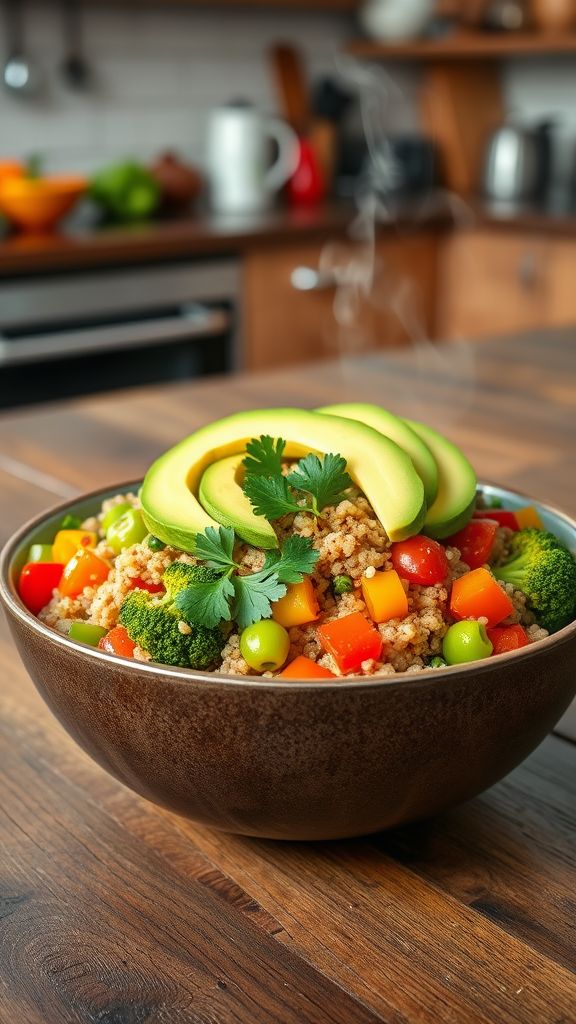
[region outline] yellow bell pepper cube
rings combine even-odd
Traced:
[[[544,529],[544,525],[538,512],[534,506],[526,506],[514,511],[520,529],[535,528],[542,530]]]
[[[408,599],[401,580],[396,570],[377,571],[372,577],[363,577],[361,583],[363,596],[370,617],[374,622],[379,623],[394,619],[404,618],[408,613]]]
[[[66,529],[58,531],[54,539],[52,555],[53,561],[58,562],[66,565],[79,549],[84,548],[95,547],[97,543],[97,537],[96,533],[79,529]]]
[[[305,577],[300,583],[288,584],[286,596],[272,603],[272,615],[274,620],[285,628],[306,624],[317,619],[319,614],[319,605],[310,577]]]

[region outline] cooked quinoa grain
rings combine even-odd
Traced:
[[[319,555],[311,580],[320,611],[319,620],[288,629],[290,644],[288,662],[301,655],[329,670],[337,677],[342,675],[333,657],[322,649],[317,632],[318,621],[326,623],[358,612],[366,615],[367,610],[362,594],[362,580],[392,569],[390,541],[364,496],[352,489],[338,505],[324,509],[318,518],[304,511],[277,521],[276,530],[280,542],[294,534],[309,538]],[[76,598],[64,598],[57,591],[39,616],[49,626],[65,634],[73,621],[88,621],[109,630],[117,625],[119,613],[126,596],[139,584],[160,585],[165,571],[175,560],[196,565],[197,559],[168,545],[159,551],[152,550],[146,542],[133,545],[116,556],[106,542],[101,525],[103,517],[109,509],[122,502],[139,507],[136,494],[123,494],[107,500],[98,514],[85,520],[82,527],[98,534],[97,554],[110,563],[109,578],[97,588],[88,587]],[[405,583],[409,612],[402,620],[394,619],[375,625],[383,642],[381,659],[368,658],[361,665],[359,675],[381,677],[424,671],[433,657],[441,654],[443,638],[452,622],[449,605],[451,583],[470,571],[456,547],[446,545],[445,551],[449,567],[448,579],[432,587]],[[221,661],[215,672],[243,676],[253,672],[240,653],[240,634],[230,623],[223,623]],[[499,584],[512,600],[514,611],[506,622],[511,624],[519,623],[525,628],[530,644],[547,636],[547,631],[536,624],[534,614],[528,609],[525,595],[509,584]],[[265,552],[241,542],[236,545],[235,557],[242,575],[258,571],[264,566]],[[511,531],[499,527],[493,553],[493,563],[506,559]],[[347,576],[351,582],[351,589],[340,595],[335,594],[333,582],[337,576]],[[137,661],[150,661],[149,653],[137,645],[133,654]],[[191,625],[183,619],[178,622],[178,630],[184,637],[192,633]]]

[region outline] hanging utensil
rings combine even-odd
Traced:
[[[5,0],[5,13],[6,35],[8,43],[8,55],[5,62],[2,74],[4,86],[11,93],[24,96],[33,94],[38,88],[39,77],[37,69],[33,61],[26,57],[24,47],[24,38],[21,0]]]
[[[78,0],[62,0],[62,12],[65,48],[65,56],[61,66],[61,72],[64,82],[70,87],[79,91],[89,88],[91,81],[91,70],[83,54],[81,23],[81,12]]]

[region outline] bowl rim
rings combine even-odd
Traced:
[[[230,686],[248,690],[257,689],[281,691],[312,691],[330,693],[336,690],[371,690],[382,687],[408,689],[425,688],[447,679],[453,682],[476,679],[499,666],[505,668],[512,658],[517,663],[554,647],[560,646],[576,636],[576,619],[555,633],[526,647],[498,656],[497,661],[491,658],[437,669],[425,669],[417,673],[398,673],[388,676],[360,677],[338,677],[334,680],[268,678],[255,675],[232,675],[164,665],[156,662],[135,661],[72,640],[43,623],[23,605],[12,582],[11,567],[16,550],[21,546],[27,535],[58,513],[64,513],[78,505],[114,491],[119,494],[137,490],[143,481],[138,479],[98,488],[59,502],[28,520],[9,537],[0,552],[0,600],[13,615],[48,641],[86,657],[94,657],[116,669],[123,668],[125,672],[159,676],[184,686]],[[561,520],[576,534],[576,519],[554,506],[540,501],[522,491],[480,478],[477,486],[493,488],[525,500]]]

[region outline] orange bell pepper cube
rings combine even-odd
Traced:
[[[279,674],[279,678],[298,679],[305,680],[319,678],[337,678],[332,672],[305,656],[302,655],[297,657],[282,670]]]
[[[62,595],[68,597],[76,597],[88,586],[97,587],[107,579],[110,571],[110,565],[88,548],[80,548],[65,566],[59,588]]]
[[[528,645],[529,641],[526,631],[518,624],[508,626],[489,628],[487,630],[488,636],[493,646],[493,655],[501,654],[516,650]]]
[[[305,577],[300,583],[288,584],[286,595],[282,598],[272,603],[272,616],[275,621],[286,628],[302,625],[317,620],[319,613],[319,606],[312,582],[309,577]]]
[[[116,626],[109,631],[98,643],[98,648],[107,652],[132,659],[136,645],[130,638],[124,626]]]
[[[534,506],[526,506],[515,510],[515,516],[520,529],[533,528],[544,530],[545,528],[541,518],[537,510]]]
[[[317,634],[324,650],[333,656],[341,672],[353,672],[359,670],[364,661],[373,660],[378,660],[381,654],[383,643],[379,632],[361,613],[357,612],[324,624],[317,629]]]
[[[395,570],[378,571],[371,578],[363,577],[361,583],[363,596],[371,619],[378,624],[392,619],[402,619],[408,614],[408,598],[400,577]]]
[[[52,556],[54,561],[66,565],[79,549],[85,547],[95,547],[97,540],[96,533],[79,529],[65,529],[57,532],[53,542]]]
[[[477,568],[455,580],[452,587],[450,610],[456,619],[472,619],[487,618],[487,626],[497,626],[514,611],[514,606],[510,598],[502,589],[490,572],[483,568]]]

